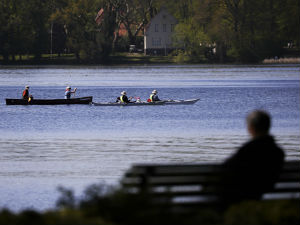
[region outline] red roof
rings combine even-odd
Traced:
[[[104,14],[104,10],[102,7],[97,14],[96,18],[95,19],[95,23],[96,21],[97,25],[101,25],[101,24],[103,21]],[[122,37],[128,35],[128,32],[125,25],[123,24],[125,23],[121,23],[119,28],[118,31],[118,35]],[[143,36],[142,30],[140,30],[138,34],[138,36]],[[136,25],[132,25],[133,28]]]
[[[121,23],[118,31],[118,35],[121,36],[127,36],[127,30],[124,24],[122,23]]]

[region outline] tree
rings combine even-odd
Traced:
[[[0,0],[0,53],[5,61],[13,60],[18,56],[33,54],[36,60],[40,59],[42,54],[51,52],[60,53],[66,49],[75,54],[78,60],[88,62],[105,62],[112,50],[119,40],[118,31],[121,25],[125,27],[127,35],[125,45],[137,44],[138,35],[162,7],[166,8],[170,13],[176,17],[179,23],[176,29],[176,44],[185,47],[185,54],[195,58],[207,57],[212,59],[211,55],[207,55],[207,46],[216,46],[216,52],[213,59],[222,62],[230,61],[251,62],[258,62],[265,58],[278,56],[279,58],[287,49],[287,45],[292,50],[299,51],[300,39],[300,21],[299,17],[300,7],[300,0],[173,0],[26,0]],[[95,17],[100,9],[103,9],[102,21],[99,26],[95,21]]]
[[[32,32],[30,27],[29,27],[27,15],[23,10],[26,6],[23,1],[19,0],[3,0],[0,4],[0,54],[3,54],[4,61],[8,62],[10,54],[12,56],[12,60],[15,60],[15,55],[25,53],[29,51],[31,45],[31,41],[30,36]]]
[[[33,40],[31,52],[35,55],[35,60],[40,60],[42,53],[44,53],[48,48],[49,44],[49,26],[48,19],[50,14],[50,10],[49,1],[45,0],[30,0],[26,2],[28,9],[28,21],[30,22],[31,26],[32,36],[32,40]]]
[[[286,43],[284,44],[290,43],[291,45],[290,47],[294,46],[298,46],[299,49],[300,45],[300,28],[299,30],[300,24],[300,1],[298,0],[286,0],[282,1],[276,1],[276,6],[278,9],[278,15],[276,19],[277,24],[278,22],[280,39],[284,41]]]
[[[0,15],[1,32],[0,36],[1,44],[0,51],[6,62],[9,58],[9,55],[11,55],[13,60],[15,59],[15,55],[20,54],[26,54],[32,53],[38,61],[40,58],[42,53],[46,51],[47,47],[48,39],[49,41],[47,26],[48,26],[47,21],[49,16],[49,12],[48,1],[42,0],[30,0],[26,1],[18,0],[3,0],[0,4]]]
[[[73,53],[74,52],[78,60],[92,62],[102,62],[106,61],[108,56],[111,51],[113,35],[115,28],[115,12],[113,6],[110,2],[106,2],[91,0],[68,0],[66,7],[58,10],[51,16],[51,20],[56,23],[64,25],[67,39],[67,45]],[[99,27],[95,21],[95,17],[100,7],[104,8],[104,17],[103,21]]]
[[[190,20],[177,24],[175,28],[175,32],[173,37],[174,45],[179,48],[183,48],[186,53],[191,56],[196,57],[204,57],[206,48],[209,46],[210,42],[208,36],[204,33],[202,28],[196,23]]]
[[[138,36],[142,33],[145,26],[155,14],[154,13],[154,0],[115,0],[111,2],[113,2],[114,8],[116,12],[116,22],[117,26],[113,43],[113,47],[118,46],[118,42],[120,39],[119,33],[120,29],[126,29],[127,38],[125,36],[127,46],[133,44],[138,46]],[[124,36],[123,39],[124,41]]]

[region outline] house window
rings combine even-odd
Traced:
[[[152,45],[155,46],[161,46],[161,38],[152,38]]]
[[[155,32],[158,32],[159,30],[159,24],[155,24]]]
[[[171,32],[173,32],[175,27],[175,24],[171,24]]]
[[[167,25],[165,24],[163,24],[163,32],[166,32],[167,30]]]

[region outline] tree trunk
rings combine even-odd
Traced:
[[[7,62],[8,64],[9,58],[8,54],[4,53],[3,56],[4,61],[6,64]]]
[[[217,43],[217,47],[216,52],[217,55],[220,63],[224,63],[224,44],[222,42],[218,42],[220,43]]]
[[[119,21],[117,27],[116,31],[115,32],[113,41],[112,45],[112,49],[114,52],[119,39],[119,31],[121,23],[121,21]]]
[[[76,59],[79,63],[80,60],[80,57],[79,52],[77,52],[75,53]]]

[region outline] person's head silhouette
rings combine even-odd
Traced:
[[[264,136],[269,134],[269,132],[271,125],[271,119],[270,115],[266,112],[261,110],[256,110],[252,112],[247,116],[247,123],[248,131],[253,138]]]

